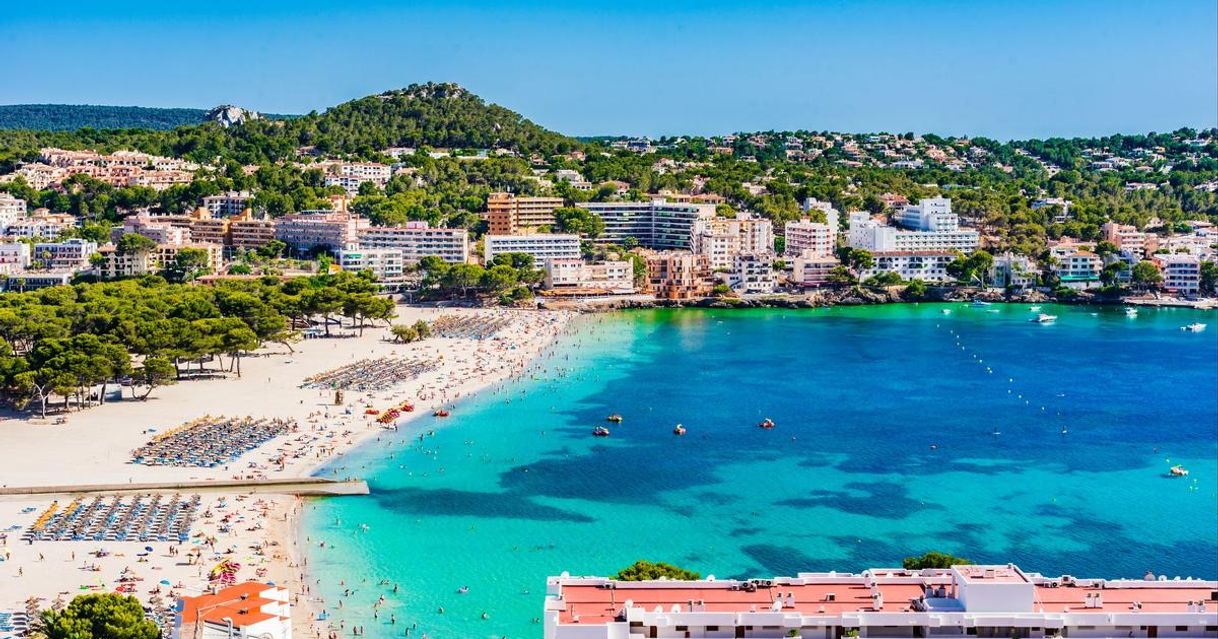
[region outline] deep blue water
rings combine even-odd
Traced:
[[[305,518],[311,563],[336,621],[365,625],[369,636],[399,636],[413,622],[432,636],[538,636],[545,576],[554,574],[609,574],[639,558],[670,561],[706,574],[767,577],[811,570],[858,570],[899,564],[902,557],[934,549],[1051,574],[1138,578],[1146,571],[1218,578],[1218,315],[1186,310],[1145,310],[1133,320],[1116,309],[1044,307],[1061,318],[1053,325],[1034,324],[1026,305],[974,309],[958,304],[778,311],[657,310],[583,318],[534,377],[467,400],[443,424],[426,417],[386,440],[349,455],[333,465],[370,479],[372,496],[317,501]],[[370,614],[383,578],[402,587],[374,621]],[[337,610],[341,578],[358,591]],[[1191,470],[1188,478],[1168,479],[1166,469],[1180,462]],[[1179,327],[1197,320],[1211,325],[1204,333],[1183,333]],[[610,426],[610,438],[592,438],[593,426]],[[756,427],[765,416],[778,423],[772,431]],[[605,424],[607,413],[623,414],[621,425]],[[671,434],[676,422],[689,429],[683,438]]]

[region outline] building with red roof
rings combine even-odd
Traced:
[[[173,639],[292,639],[290,592],[284,587],[249,581],[195,597],[182,597],[178,602]]]

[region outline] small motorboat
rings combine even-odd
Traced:
[[[1203,323],[1193,323],[1188,325],[1180,327],[1182,331],[1191,332],[1201,332],[1205,330],[1207,325]]]
[[[1170,475],[1174,477],[1181,477],[1189,475],[1189,471],[1180,465],[1174,465],[1169,470]]]
[[[1061,436],[1062,435],[1064,435],[1068,434],[1068,430],[1067,427],[1063,426],[1060,431]]]
[[[758,427],[765,429],[770,429],[774,428],[775,424],[772,419],[767,418],[760,422]]]
[[[458,594],[468,594],[469,590],[469,586],[461,586],[457,591]]]
[[[1127,307],[1123,309],[1124,314],[1128,317],[1135,317],[1139,314],[1137,308]]]
[[[439,409],[433,412],[433,416],[438,417],[447,417],[450,415],[450,411],[443,409]]]
[[[952,313],[951,309],[941,309],[941,313],[945,315],[948,315]]]
[[[970,306],[974,308],[982,308],[986,307],[991,306],[992,303],[981,300],[975,300],[971,302]]]
[[[1029,311],[1034,312],[1040,312],[1042,308],[1040,305],[1033,305],[1029,307]]]
[[[1029,321],[1043,324],[1052,323],[1057,320],[1057,316],[1041,313],[1034,318]]]
[[[1002,434],[1000,430],[996,427],[992,431],[991,435],[996,437],[1001,435]]]
[[[616,413],[610,415],[606,418],[608,422],[616,423],[620,423],[624,420],[621,415]]]
[[[609,429],[602,426],[597,426],[593,431],[593,435],[597,437],[609,437],[610,433]]]
[[[673,430],[673,434],[680,436],[686,434],[686,429],[682,424],[677,424]]]

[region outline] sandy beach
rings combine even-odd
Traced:
[[[156,389],[147,401],[132,399],[129,392],[119,401],[68,414],[66,423],[9,413],[0,423],[5,461],[0,466],[0,485],[5,487],[70,486],[104,483],[201,482],[221,480],[306,477],[331,459],[363,443],[371,445],[384,428],[367,410],[382,410],[409,400],[416,408],[398,419],[399,428],[410,428],[412,420],[425,420],[430,429],[437,421],[432,412],[492,384],[519,374],[561,334],[573,314],[562,312],[465,309],[427,309],[399,306],[394,323],[431,322],[442,316],[503,324],[491,339],[436,337],[410,344],[394,343],[385,325],[365,329],[362,336],[305,340],[293,345],[294,353],[277,344],[242,359],[242,377],[192,380]],[[321,630],[310,623],[318,610],[304,581],[294,520],[304,501],[297,496],[203,491],[189,541],[22,541],[22,537],[54,501],[61,508],[74,498],[69,487],[60,495],[0,496],[0,610],[25,610],[27,598],[40,597],[43,605],[84,592],[113,592],[125,573],[134,593],[146,602],[169,603],[174,595],[196,595],[208,586],[208,572],[224,558],[241,564],[237,579],[260,579],[288,585],[296,599],[294,625],[298,637],[320,636]],[[132,464],[132,451],[171,429],[205,416],[246,417],[294,422],[294,429],[259,445],[236,460],[213,467]],[[384,357],[433,362],[435,367],[384,389],[343,391],[342,405],[335,405],[335,392],[328,388],[303,388],[304,379],[365,360]]]

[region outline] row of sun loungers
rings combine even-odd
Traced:
[[[9,637],[25,636],[29,631],[29,618],[26,612],[20,612],[0,611],[0,639],[6,639]]]
[[[339,390],[376,391],[384,390],[404,382],[412,380],[438,367],[440,360],[433,358],[410,358],[383,357],[374,359],[366,359],[304,379],[303,388],[319,388]]]
[[[436,337],[475,339],[481,340],[492,337],[512,322],[510,317],[495,315],[467,315],[463,316],[445,315],[435,320],[431,325],[431,333]]]
[[[196,517],[200,502],[198,494],[187,497],[177,494],[170,496],[155,494],[135,496],[130,498],[96,496],[89,500],[76,499],[60,511],[56,511],[54,503],[48,510],[50,517],[40,518],[23,534],[22,541],[128,541],[185,543],[189,539],[191,526]]]
[[[243,454],[280,435],[296,431],[297,427],[295,420],[272,419],[232,418],[206,416],[159,435],[132,453],[132,463],[155,466],[202,467],[213,467],[233,462]]]

